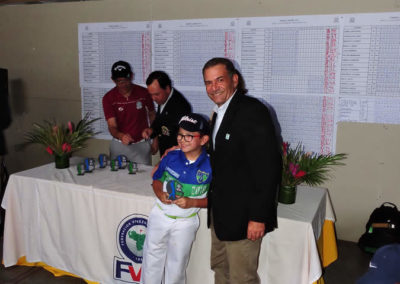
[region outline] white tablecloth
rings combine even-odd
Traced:
[[[108,169],[99,169],[78,177],[73,166],[68,169],[56,170],[53,163],[39,167],[11,175],[2,203],[6,213],[3,253],[3,260],[6,267],[16,264],[20,256],[26,256],[28,262],[44,262],[51,266],[70,272],[89,280],[104,283],[123,283],[117,280],[130,280],[136,277],[140,267],[124,256],[119,233],[133,216],[146,218],[154,203],[154,196],[151,186],[150,167],[139,165],[139,174],[129,175],[127,170],[112,172]],[[322,273],[316,242],[326,219],[335,221],[329,197],[325,189],[304,187],[299,187],[296,203],[292,205],[278,204],[278,229],[266,236],[263,240],[259,266],[259,272],[262,284],[289,283],[311,283],[317,280]],[[206,226],[206,209],[200,211],[201,224],[193,247],[187,272],[188,284],[213,283],[213,272],[209,269],[210,241],[210,233]],[[116,263],[125,265],[117,268]],[[134,268],[130,271],[129,265]]]
[[[299,186],[297,194],[296,203],[289,205],[279,204],[278,209],[278,229],[266,235],[263,240],[260,255],[258,272],[260,276],[262,284],[274,284],[278,283],[291,284],[301,284],[312,283],[318,280],[322,274],[322,268],[316,243],[321,233],[323,224],[325,220],[335,221],[334,215],[330,199],[326,189],[320,188],[313,188],[305,186]],[[200,212],[201,221],[203,221],[197,234],[196,242],[193,245],[191,257],[188,269],[188,275],[191,275],[192,279],[201,279],[204,281],[199,283],[214,283],[213,278],[213,273],[210,269],[209,253],[211,246],[211,238],[209,230],[206,227],[206,210]]]

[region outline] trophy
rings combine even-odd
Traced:
[[[184,196],[184,194],[182,190],[182,185],[179,183],[173,180],[169,180],[171,181],[168,181],[166,187],[169,194],[168,199],[171,200],[175,200]]]
[[[110,167],[111,171],[118,171],[118,161],[113,159],[110,161]]]
[[[126,156],[124,155],[118,155],[117,158],[118,168],[121,169],[125,169],[127,166],[128,160]]]
[[[95,168],[95,160],[92,158],[87,158],[84,160],[84,164],[85,172],[87,172],[91,173]]]
[[[100,154],[98,158],[99,166],[99,168],[105,168],[107,166],[108,162],[108,156],[104,154]]]
[[[77,165],[77,175],[84,175],[85,171],[85,167],[83,163],[81,163]]]
[[[138,171],[138,166],[136,162],[131,162],[131,160],[128,164],[128,168],[129,174],[136,174]]]

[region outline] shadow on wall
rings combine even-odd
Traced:
[[[25,119],[23,117],[29,112],[26,99],[27,98],[24,83],[22,79],[14,79],[9,81],[9,99],[11,112],[14,119],[14,123],[13,128],[10,133],[13,137],[11,143],[13,151],[10,154],[12,155],[12,159],[8,161],[10,168],[10,173],[17,171],[23,170],[27,168],[20,166],[25,164],[28,155],[30,156],[33,152],[25,152],[24,147],[22,147],[22,143],[24,127],[24,123]]]
[[[273,106],[271,105],[265,100],[261,98],[258,99],[268,108],[268,109],[270,113],[272,121],[274,125],[275,129],[275,133],[278,140],[278,144],[281,146],[283,142],[283,140],[281,128],[276,112]]]
[[[10,80],[10,100],[12,108],[12,113],[16,116],[22,115],[23,113],[27,112],[26,99],[25,91],[23,81],[20,79]]]
[[[281,127],[275,110],[274,107],[265,100],[261,98],[256,98],[260,101],[267,107],[270,113],[271,117],[275,130],[276,137],[279,147],[280,151],[281,150],[281,146],[283,142]],[[247,95],[252,96],[252,95],[247,93],[246,84],[243,77],[241,73],[241,69],[239,63],[235,60],[233,60],[233,63],[236,69],[237,73],[239,77],[239,83],[238,88],[240,84],[243,90],[244,89],[247,94]]]

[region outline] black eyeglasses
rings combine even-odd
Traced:
[[[186,134],[188,135],[181,134],[177,134],[177,140],[179,141],[183,140],[181,139],[183,138],[185,142],[190,142],[192,141],[194,137],[201,137],[201,135],[194,135]]]

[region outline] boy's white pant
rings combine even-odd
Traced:
[[[199,220],[198,215],[187,218],[180,218],[174,219],[166,216],[156,204],[152,210],[149,217],[143,254],[141,281],[144,284],[158,284],[162,283],[167,284],[181,284],[186,283],[186,270],[190,255],[191,246],[195,238],[196,233],[199,226]],[[162,281],[164,273],[165,266],[165,277],[163,283]]]

